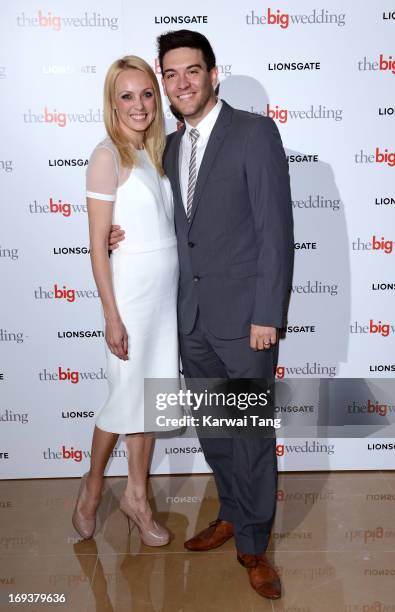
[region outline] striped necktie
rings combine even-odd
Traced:
[[[187,218],[188,222],[190,222],[192,207],[193,198],[196,184],[197,176],[196,152],[197,146],[197,141],[200,135],[198,129],[192,128],[189,133],[189,137],[191,141],[192,145],[189,166],[188,186],[187,195],[187,206],[186,210]]]

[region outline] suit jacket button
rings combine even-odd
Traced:
[[[195,245],[195,243],[193,242],[188,242],[188,246],[191,248],[193,248]]]
[[[194,280],[195,282],[199,282],[200,280],[200,276],[194,276]]]

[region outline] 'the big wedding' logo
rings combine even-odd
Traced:
[[[263,111],[257,111],[254,107],[250,107],[251,112],[269,117],[277,121],[282,124],[286,123],[290,120],[308,120],[331,119],[337,122],[342,121],[342,117],[343,109],[332,109],[328,108],[324,105],[320,104],[316,106],[312,104],[309,108],[297,110],[282,108],[278,105],[271,105],[268,103]]]
[[[46,214],[50,213],[63,216],[63,217],[68,218],[73,214],[82,213],[87,213],[87,204],[75,204],[50,197],[48,204],[40,204],[37,200],[33,200],[28,206],[30,214]]]
[[[391,334],[395,333],[395,326],[390,323],[386,322],[382,322],[381,320],[375,321],[374,319],[370,319],[368,324],[362,324],[357,321],[353,322],[350,326],[350,334],[367,334],[380,335],[383,337],[387,337]]]
[[[54,125],[63,128],[72,123],[103,123],[103,112],[101,108],[93,109],[91,107],[88,111],[80,113],[78,112],[69,112],[59,111],[56,109],[50,109],[46,107],[40,112],[34,112],[30,109],[23,113],[23,119],[24,123],[29,124],[44,123]]]
[[[25,336],[23,332],[10,331],[6,330],[8,329],[0,328],[0,342],[15,342],[18,344],[23,343],[25,338],[27,338],[27,336]]]
[[[19,256],[18,254],[20,249],[7,246],[9,247],[4,247],[0,246],[0,261],[3,259],[9,259],[13,261],[14,261],[18,260]]]
[[[352,242],[352,251],[374,251],[381,252],[388,255],[393,253],[394,249],[395,241],[394,241],[383,236],[379,237],[380,236],[373,235],[370,241],[363,241],[359,236],[354,240]]]
[[[232,64],[217,63],[216,66],[218,73],[219,77],[232,76]],[[156,57],[152,63],[152,67],[156,75],[160,75],[162,74],[160,66],[159,59]],[[165,112],[166,118],[170,118],[174,117],[170,111],[170,115],[168,112]]]
[[[302,366],[277,366],[274,373],[276,379],[282,379],[286,377],[295,377],[318,376],[324,378],[329,377],[331,378],[336,376],[337,366],[333,365],[326,365],[315,362],[311,363],[307,362]]]
[[[373,71],[390,72],[395,75],[395,60],[391,54],[387,58],[381,53],[378,60],[370,60],[364,55],[363,59],[358,61],[358,71],[364,72],[369,71]]]
[[[53,289],[47,290],[40,286],[34,290],[34,298],[37,300],[44,300],[51,299],[65,301],[69,303],[72,303],[79,299],[90,299],[99,297],[98,290],[96,289],[77,289],[68,287],[64,285],[59,285],[55,282]]]
[[[259,25],[276,26],[284,30],[289,28],[289,26],[308,25],[329,25],[344,26],[346,13],[331,13],[326,9],[313,9],[311,13],[290,13],[269,7],[265,13],[259,15],[252,9],[245,17],[246,25]]]
[[[108,378],[102,366],[98,371],[93,371],[85,372],[59,366],[56,372],[51,372],[45,368],[38,373],[38,377],[41,382],[51,382],[56,381],[77,384],[81,381],[104,380]]]
[[[350,414],[367,414],[372,415],[387,416],[387,414],[395,412],[395,406],[385,403],[380,403],[376,400],[373,400],[369,398],[366,403],[355,402],[355,400],[347,405],[347,412]]]
[[[35,16],[27,16],[24,11],[16,17],[17,27],[25,27],[44,28],[57,32],[67,28],[107,28],[111,30],[117,30],[119,27],[117,17],[106,17],[97,12],[90,13],[86,12],[81,16],[77,17],[68,16],[64,17],[55,14],[50,11],[46,12],[38,10]]]
[[[310,194],[304,198],[306,199],[292,200],[292,204],[293,208],[308,210],[327,210],[338,211],[340,208],[341,200],[337,198],[327,198],[322,195],[318,194],[314,195]]]
[[[321,443],[316,440],[305,440],[303,444],[276,444],[276,452],[277,456],[284,456],[285,454],[300,453],[308,453],[306,454],[315,453],[324,453],[329,455],[333,455],[335,451],[335,444],[329,444]]]
[[[91,451],[83,449],[77,449],[73,446],[66,447],[66,445],[62,445],[60,450],[51,449],[50,447],[43,451],[43,458],[46,460],[73,460],[79,462],[84,458],[91,458]],[[127,455],[126,454],[126,450],[122,448],[115,447],[111,453],[110,457],[116,458],[120,458],[125,459]]]
[[[384,148],[384,150],[380,150],[380,147],[376,147],[375,153],[367,153],[362,149],[354,155],[354,159],[356,164],[364,164],[371,163],[384,164],[390,167],[395,167],[395,152],[388,151],[388,148]]]

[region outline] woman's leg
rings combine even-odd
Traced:
[[[128,453],[128,480],[124,495],[130,501],[137,512],[144,515],[149,520],[151,517],[151,512],[147,500],[147,480],[154,439],[151,434],[138,433],[140,434],[131,434],[126,436],[126,442]]]
[[[87,495],[84,500],[84,504],[81,509],[84,516],[88,517],[95,514],[98,502],[100,499],[103,483],[104,473],[107,463],[119,436],[119,434],[104,431],[95,426],[92,440],[90,468],[86,482]]]

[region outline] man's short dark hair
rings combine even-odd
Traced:
[[[208,71],[215,67],[216,63],[215,55],[211,45],[207,38],[202,34],[198,32],[184,29],[181,30],[171,31],[157,37],[158,54],[161,71],[163,72],[163,58],[166,53],[174,49],[185,47],[196,49],[201,49]]]

